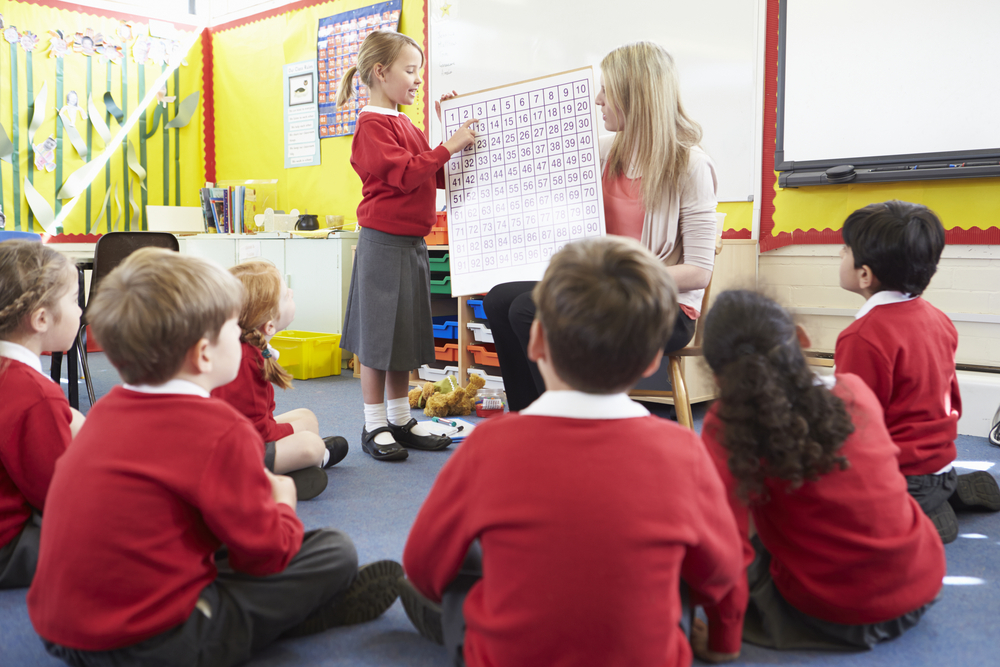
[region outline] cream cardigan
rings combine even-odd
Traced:
[[[681,181],[679,191],[667,190],[658,213],[646,211],[640,242],[667,265],[685,264],[713,271],[717,231],[716,206],[717,178],[714,165],[710,157],[697,146],[691,149],[686,177]],[[701,311],[704,289],[679,293],[679,302]],[[614,136],[601,136],[599,141],[602,175]],[[633,179],[639,176],[630,168],[626,176]]]

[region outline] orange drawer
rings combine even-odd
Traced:
[[[492,346],[478,345],[470,345],[466,348],[474,355],[475,363],[482,365],[486,365],[499,367],[498,355]]]
[[[458,362],[458,344],[446,344],[443,346],[435,346],[435,356],[437,360],[449,362]]]

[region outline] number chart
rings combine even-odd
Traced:
[[[447,137],[469,120],[474,118],[475,142],[450,158],[446,168],[452,294],[457,296],[482,293],[503,282],[541,279],[552,255],[570,241],[605,235],[605,229],[594,98],[593,71],[590,67],[452,98],[441,105]]]

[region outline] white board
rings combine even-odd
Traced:
[[[599,81],[600,61],[611,50],[627,43],[645,40],[660,43],[675,59],[685,111],[704,128],[702,146],[717,164],[719,201],[749,201],[760,164],[755,161],[754,136],[759,127],[760,109],[756,102],[758,8],[760,0],[564,0],[429,0],[428,82],[431,101],[454,89],[460,94],[592,65]],[[430,104],[432,146],[442,138],[442,129]]]
[[[541,279],[552,255],[570,241],[604,235],[604,209],[600,175],[596,109],[592,68],[587,67],[453,98],[442,104],[442,118],[449,136],[469,119],[477,119],[475,142],[449,160],[446,166],[446,184],[452,293],[456,296],[484,293],[499,283]]]

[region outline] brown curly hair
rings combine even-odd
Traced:
[[[775,302],[752,291],[734,290],[720,294],[705,320],[704,355],[716,378],[720,391],[717,415],[722,423],[720,443],[729,453],[728,467],[738,482],[737,494],[744,502],[765,504],[769,498],[765,480],[775,478],[789,482],[789,490],[798,488],[806,481],[813,481],[836,468],[843,470],[849,467],[848,459],[837,453],[854,428],[843,401],[817,382],[802,353],[791,316]]]

